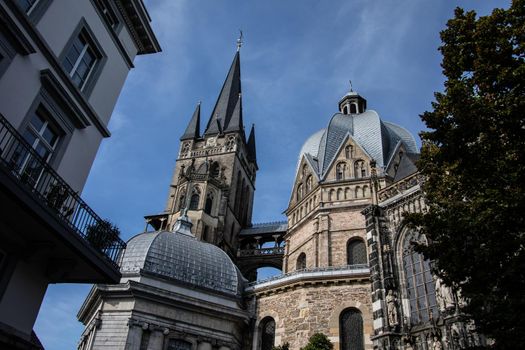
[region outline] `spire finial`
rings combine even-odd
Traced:
[[[352,82],[353,81],[349,80],[350,88],[350,92],[353,92]]]
[[[240,35],[238,39],[237,40],[237,52],[239,52],[241,47],[243,43],[242,39],[243,37],[243,35],[242,30],[238,30],[240,31]]]

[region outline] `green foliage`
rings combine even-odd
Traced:
[[[331,350],[333,349],[333,345],[331,342],[327,337],[327,336],[322,333],[314,333],[309,339],[309,341],[307,345],[303,348],[300,349],[303,350]]]
[[[508,10],[495,9],[491,15],[477,18],[473,11],[465,12],[457,7],[454,17],[448,21],[446,29],[441,32],[442,45],[440,49],[443,56],[442,68],[446,79],[444,93],[436,93],[432,111],[426,112],[421,116],[429,130],[421,134],[423,141],[422,155],[417,167],[427,179],[424,188],[429,209],[425,214],[408,215],[408,221],[421,229],[430,241],[430,245],[417,247],[423,254],[436,262],[436,270],[447,284],[461,291],[462,296],[469,302],[464,311],[471,315],[481,332],[495,340],[495,349],[525,349],[525,215],[525,117],[525,0],[514,0]]]
[[[276,346],[273,347],[272,350],[289,350],[289,343],[287,342],[282,345]]]
[[[113,224],[107,220],[101,220],[101,221],[87,227],[86,240],[96,249],[101,251],[108,248],[119,238],[120,234],[120,230]]]

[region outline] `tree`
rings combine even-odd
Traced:
[[[86,235],[86,239],[90,244],[93,247],[98,250],[102,251],[108,248],[119,238],[120,234],[120,230],[113,224],[107,220],[101,220],[87,227]]]
[[[426,179],[423,190],[429,207],[426,213],[409,215],[407,221],[418,228],[430,240],[427,246],[417,246],[418,250],[435,263],[435,271],[448,285],[459,291],[468,303],[464,310],[475,321],[479,331],[495,341],[494,348],[511,349],[525,348],[525,200],[524,192],[525,176],[525,0],[514,0],[509,9],[495,9],[490,15],[477,18],[474,11],[466,12],[458,8],[441,33],[442,45],[440,49],[443,56],[442,67],[446,79],[444,93],[436,93],[432,111],[425,112],[421,117],[429,129],[421,134],[423,142],[422,153],[417,166]]]
[[[322,333],[314,333],[309,339],[309,341],[307,345],[303,348],[300,349],[303,350],[331,350],[333,349],[333,345],[331,342],[327,337],[327,336]]]

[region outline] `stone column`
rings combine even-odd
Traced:
[[[208,342],[199,342],[199,344],[197,346],[197,350],[212,350],[212,345]]]
[[[148,345],[147,350],[161,350],[163,349],[164,335],[161,329],[155,329],[151,331],[151,332]]]
[[[142,327],[138,324],[130,324],[127,338],[125,348],[125,350],[139,350],[140,348],[141,340],[143,331]]]

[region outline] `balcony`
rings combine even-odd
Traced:
[[[315,281],[320,281],[329,279],[333,280],[362,279],[368,281],[370,270],[368,264],[357,264],[355,265],[351,265],[335,267],[320,267],[298,270],[284,274],[270,277],[266,279],[248,283],[246,287],[246,292],[256,292],[267,289],[306,282],[311,283]]]
[[[5,205],[0,223],[8,226],[12,229],[11,233],[2,232],[14,245],[31,246],[31,250],[52,251],[51,256],[60,263],[72,262],[73,266],[69,267],[68,277],[57,277],[53,282],[83,281],[87,282],[110,281],[119,281],[119,259],[127,244],[116,235],[112,236],[97,230],[104,222],[80,197],[23,138],[1,114],[0,117],[0,199]],[[17,238],[13,238],[16,232]]]

